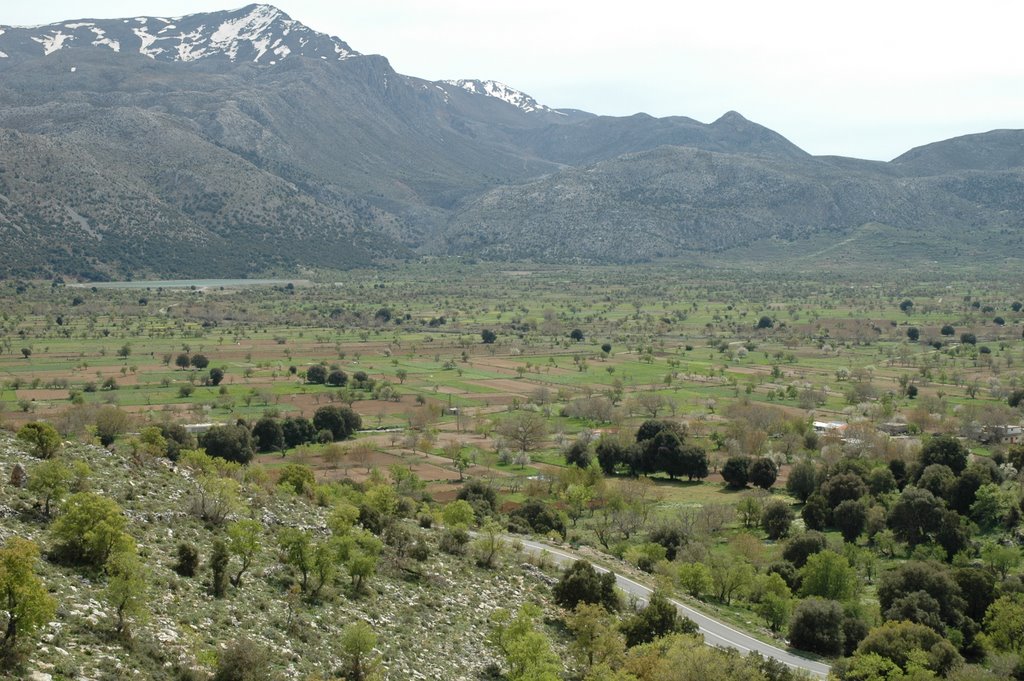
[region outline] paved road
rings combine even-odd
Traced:
[[[806,670],[817,676],[824,678],[828,676],[830,669],[828,665],[795,655],[785,650],[760,641],[675,600],[670,600],[680,612],[697,624],[707,644],[722,647],[734,648],[745,654],[754,650],[764,656],[774,658],[791,667]],[[565,551],[551,547],[543,543],[517,538],[524,550],[537,555],[545,553],[555,562],[561,565],[573,562],[580,557]],[[638,600],[645,603],[652,592],[651,588],[616,573],[617,586],[625,593],[636,596]],[[609,571],[595,564],[595,569],[601,572]]]

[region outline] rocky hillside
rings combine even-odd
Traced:
[[[99,447],[67,444],[61,458],[69,465],[81,461],[91,469],[83,486],[118,502],[127,518],[126,532],[136,541],[145,571],[145,613],[132,619],[130,640],[115,633],[116,614],[105,592],[110,579],[88,568],[41,560],[39,573],[58,606],[53,621],[31,637],[18,678],[48,679],[155,678],[204,678],[234,642],[245,641],[267,654],[268,663],[284,678],[334,678],[342,663],[339,637],[345,625],[361,620],[369,623],[377,635],[376,652],[385,679],[475,679],[498,658],[487,642],[491,612],[498,607],[514,608],[528,600],[548,601],[550,577],[512,556],[494,571],[475,567],[469,557],[453,557],[437,550],[438,530],[408,529],[431,548],[427,561],[413,564],[419,577],[400,567],[393,548],[387,545],[363,594],[353,594],[341,576],[315,600],[289,595],[289,586],[297,577],[281,564],[276,536],[284,528],[311,529],[316,536],[326,535],[326,509],[304,498],[257,482],[243,484],[244,508],[231,518],[251,516],[262,523],[261,549],[240,587],[230,587],[225,599],[212,598],[209,560],[214,540],[225,535],[223,526],[212,526],[192,514],[197,492],[196,473],[159,458],[141,463]],[[35,540],[45,556],[54,549],[53,522],[44,517],[38,494],[9,484],[14,466],[22,465],[31,480],[41,463],[8,434],[0,433],[0,515],[0,545],[15,536]],[[180,543],[196,545],[201,565],[195,577],[183,577],[174,571]],[[62,502],[54,502],[54,515],[60,514]]]
[[[1021,246],[1022,131],[998,131],[927,145],[887,163],[810,156],[778,134],[731,112],[708,125],[683,117],[610,117],[552,108],[507,85],[487,80],[428,81],[396,73],[384,57],[359,53],[342,40],[303,26],[272,6],[252,5],[239,10],[168,18],[76,19],[45,27],[0,27],[0,245],[6,255],[0,275],[101,277],[236,275],[309,266],[351,267],[433,253],[492,258],[619,262],[690,253],[727,252],[766,240],[785,241],[799,254],[806,234],[846,235],[870,222],[959,242],[969,231],[982,231],[991,254],[1015,253]]]

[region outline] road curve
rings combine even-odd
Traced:
[[[820,678],[826,678],[831,670],[829,665],[795,655],[785,650],[760,641],[674,599],[669,599],[679,611],[697,624],[706,643],[718,647],[728,647],[736,649],[744,654],[755,651],[766,657],[771,657],[793,668],[805,670]],[[542,543],[516,537],[513,541],[519,542],[525,551],[537,555],[545,554],[558,564],[563,565],[576,561],[581,557]],[[616,573],[616,583],[619,589],[645,603],[652,592],[651,588]],[[595,564],[594,568],[600,572],[610,572],[607,569]]]

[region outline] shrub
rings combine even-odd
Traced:
[[[183,577],[194,577],[199,564],[199,552],[195,545],[188,543],[180,543],[177,548],[177,561],[173,569],[178,574]]]
[[[82,492],[70,496],[64,505],[62,514],[53,524],[52,533],[57,545],[57,554],[64,560],[100,568],[114,550],[131,541],[125,533],[126,520],[119,505],[110,498],[90,492]]]
[[[32,422],[24,425],[17,432],[17,439],[30,447],[35,455],[41,458],[48,458],[54,455],[61,449],[61,439],[55,428],[51,424],[40,422]]]
[[[211,681],[273,681],[279,677],[273,671],[271,665],[272,660],[266,648],[248,640],[238,640],[231,644],[222,652],[218,655],[217,666]]]

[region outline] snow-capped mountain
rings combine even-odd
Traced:
[[[534,98],[527,94],[498,81],[490,80],[460,79],[462,80],[445,80],[438,82],[439,86],[452,86],[470,93],[491,97],[507,103],[527,113],[542,112],[561,114],[561,112],[539,103]]]
[[[312,30],[270,5],[254,4],[237,10],[166,18],[151,17],[105,20],[84,19],[31,27],[0,27],[0,60],[17,60],[53,55],[63,50],[89,47],[127,53],[137,53],[159,61],[192,62],[199,60],[226,60],[233,63],[246,62],[274,65],[295,55],[326,60],[343,60],[359,55],[340,39]]]

